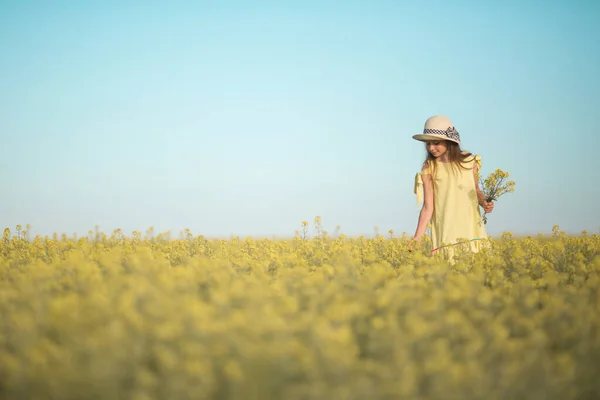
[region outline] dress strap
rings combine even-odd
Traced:
[[[481,160],[481,156],[479,155],[475,155],[474,160],[474,161],[477,166],[478,170],[481,170],[482,164]]]
[[[416,204],[419,205],[423,200],[423,181],[421,175],[421,173],[417,173],[415,177],[414,186],[414,193],[416,196]]]

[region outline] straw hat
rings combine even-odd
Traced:
[[[411,137],[419,141],[446,140],[452,141],[461,145],[459,133],[454,127],[450,119],[446,117],[437,115],[439,116],[433,116],[426,120],[422,134],[417,134]]]

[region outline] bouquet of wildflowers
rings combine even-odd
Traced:
[[[479,184],[487,202],[494,202],[501,196],[506,193],[510,193],[514,192],[515,181],[508,181],[509,173],[496,168],[496,170],[492,173],[484,180],[479,176]],[[487,218],[485,212],[482,217],[484,224],[487,224]]]

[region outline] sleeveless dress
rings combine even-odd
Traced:
[[[424,197],[422,176],[434,173],[433,185],[434,197],[434,210],[431,222],[431,237],[433,249],[445,245],[449,245],[473,239],[482,239],[468,242],[472,252],[478,252],[487,236],[480,212],[476,190],[473,167],[476,165],[481,172],[481,158],[478,154],[466,159],[462,167],[458,166],[453,167],[450,163],[436,161],[429,161],[427,167],[415,175],[414,193],[417,197],[417,204],[421,203]],[[443,247],[436,251],[449,260],[453,260],[454,249],[462,245]],[[434,169],[430,163],[435,163]]]

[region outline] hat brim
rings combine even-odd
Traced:
[[[424,142],[431,141],[445,141],[443,140],[450,141],[454,142],[460,145],[460,141],[455,140],[443,135],[427,134],[416,134],[412,136],[413,139]]]

